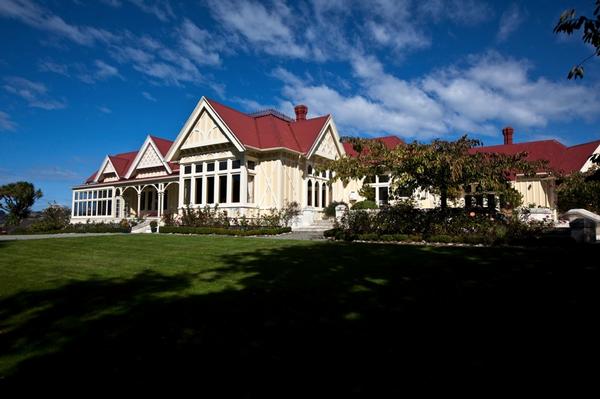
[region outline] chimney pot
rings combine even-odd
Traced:
[[[300,104],[300,105],[295,106],[294,108],[296,116],[296,121],[306,120],[306,118],[308,111],[308,107],[305,105]]]
[[[508,126],[503,129],[502,128],[502,132],[504,137],[504,143],[505,145],[509,144],[513,144],[513,138],[514,130],[512,127]]]

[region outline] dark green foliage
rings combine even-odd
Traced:
[[[500,201],[500,208],[505,210],[509,210],[517,208],[522,205],[523,200],[523,196],[515,189],[509,186],[507,189],[500,193],[499,197]]]
[[[595,179],[595,170],[588,173],[583,173],[577,172],[559,181],[557,189],[557,203],[559,211],[564,212],[568,211],[569,209],[582,208],[598,214],[600,214],[600,181]]]
[[[98,222],[100,223],[71,224],[61,229],[49,230],[40,230],[28,228],[18,228],[12,231],[11,234],[49,234],[72,233],[129,233],[131,229],[129,226],[125,226],[119,223],[110,223]]]
[[[334,217],[336,216],[336,212],[335,210],[336,206],[341,205],[349,206],[344,202],[340,202],[334,201],[327,206],[324,211],[325,216],[330,217]]]
[[[584,74],[583,64],[595,56],[600,56],[600,0],[595,1],[596,6],[593,13],[593,18],[582,16],[577,17],[575,9],[565,10],[561,15],[554,29],[554,33],[563,33],[570,35],[583,28],[582,39],[583,42],[592,46],[595,48],[594,52],[572,68],[569,72],[567,78],[574,79],[583,78]]]
[[[64,230],[70,224],[71,212],[70,208],[58,205],[54,203],[48,206],[42,213],[41,219],[29,226],[28,231],[32,233],[40,233],[48,231],[53,231]]]
[[[0,186],[0,209],[1,209],[7,212],[7,216],[6,225],[17,225],[24,219],[29,216],[32,207],[36,200],[42,197],[42,193],[41,190],[36,190],[32,183],[20,181],[20,182],[5,184],[7,185]]]
[[[153,233],[157,231],[157,229],[158,223],[156,221],[152,221],[150,222],[151,232],[153,232]]]
[[[370,209],[377,209],[378,207],[374,200],[364,200],[362,201],[356,202],[352,207],[351,209],[355,210]]]
[[[203,227],[177,226],[165,226],[160,229],[160,233],[192,234],[213,234],[222,235],[245,236],[268,235],[276,235],[291,232],[291,227],[259,228],[246,229],[234,228]]]
[[[362,186],[358,193],[358,194],[366,199],[366,200],[375,202],[376,196],[375,187],[368,185],[368,183],[372,183],[375,181],[369,181],[369,179],[365,179],[365,181]]]
[[[525,223],[519,220],[517,216],[507,218],[502,214],[478,212],[471,211],[467,213],[464,209],[440,209],[426,210],[413,208],[409,202],[401,202],[393,206],[383,206],[378,211],[354,210],[345,215],[338,226],[334,229],[327,231],[325,236],[348,241],[358,240],[371,241],[421,241],[445,243],[496,244],[541,243],[544,238],[550,230],[550,224],[543,222],[535,222]]]

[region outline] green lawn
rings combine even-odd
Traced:
[[[157,384],[174,381],[200,389],[246,397],[278,392],[284,397],[299,393],[332,392],[339,394],[402,390],[418,376],[433,380],[459,372],[465,379],[483,375],[524,374],[531,372],[591,371],[590,364],[597,364],[599,332],[596,324],[600,309],[599,246],[537,249],[499,248],[456,248],[288,241],[271,239],[182,236],[123,235],[117,236],[0,242],[0,384],[20,386],[29,381],[82,382],[107,384],[121,381]]]

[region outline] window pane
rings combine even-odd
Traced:
[[[77,216],[77,212],[78,204],[77,201],[74,205],[72,212],[72,216]]]
[[[254,203],[254,176],[249,175],[248,178],[247,191],[248,189],[247,196],[247,201],[250,203]]]
[[[167,210],[168,208],[168,191],[166,190],[163,195],[163,210]]]
[[[238,174],[234,175],[232,175],[231,183],[232,201],[234,203],[239,203],[240,201],[240,190],[241,176]]]
[[[141,210],[145,210],[146,208],[146,193],[144,192],[142,192],[140,198],[140,208]]]
[[[247,163],[247,168],[250,170],[254,170],[255,168],[255,161],[248,160]]]
[[[207,203],[214,203],[214,183],[215,179],[214,176],[211,176],[207,178]]]
[[[227,170],[227,161],[220,161],[219,164],[219,170]]]
[[[190,204],[190,196],[191,180],[189,179],[185,179],[184,182],[184,205],[186,205]]]
[[[108,197],[112,198],[112,189],[109,189],[108,192]]]
[[[378,188],[379,192],[379,203],[382,204],[387,204],[388,202],[388,188],[386,187],[380,187]]]
[[[196,164],[195,167],[195,172],[197,173],[201,173],[203,169],[203,165],[201,162],[200,164]]]
[[[209,162],[211,163],[207,163],[207,171],[210,172],[211,172],[215,170],[215,166],[214,162]]]
[[[191,174],[192,167],[190,166],[192,165],[186,165],[184,168],[184,174]]]
[[[308,165],[307,170],[308,174],[311,175],[312,175],[313,171],[313,169],[311,165]]]
[[[321,193],[321,207],[325,207],[327,206],[326,201],[327,186],[324,184],[322,184]]]
[[[308,182],[307,195],[307,204],[308,206],[312,206],[312,181],[309,180]]]
[[[195,202],[196,204],[200,204],[202,201],[202,185],[203,179],[201,178],[196,178],[195,181]]]
[[[388,182],[389,180],[389,176],[387,175],[379,175],[379,182],[381,183]]]
[[[219,203],[226,203],[227,201],[227,176],[219,176]]]
[[[319,182],[316,182],[315,185],[315,203],[315,207],[319,207]]]
[[[232,163],[232,169],[239,169],[241,166],[241,161],[239,160],[233,160]]]

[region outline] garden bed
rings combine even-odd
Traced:
[[[277,235],[291,232],[291,227],[279,227],[257,228],[246,229],[236,228],[214,227],[200,227],[178,226],[165,226],[160,228],[160,233],[169,234],[194,234],[205,235],[210,234],[234,236],[248,236],[271,235]]]

